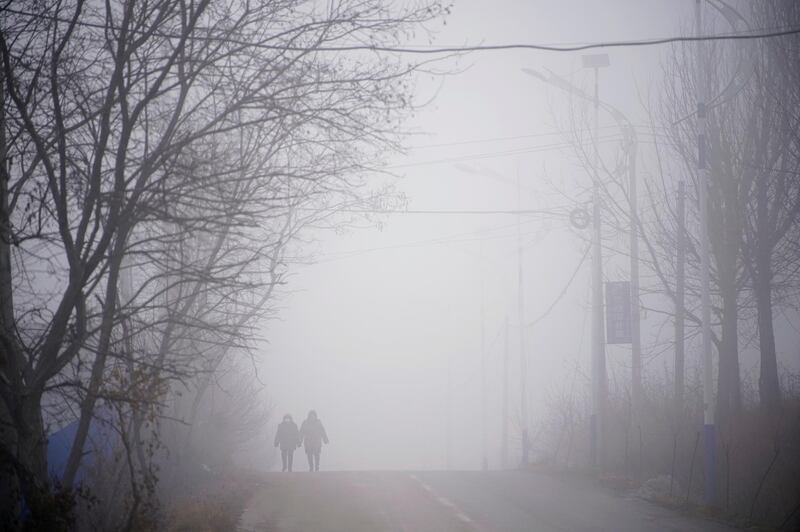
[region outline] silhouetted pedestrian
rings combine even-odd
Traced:
[[[283,417],[283,421],[278,426],[274,443],[275,448],[280,446],[282,463],[282,471],[287,471],[292,472],[293,454],[297,447],[299,447],[301,441],[299,431],[297,426],[293,420],[291,415],[287,414]]]
[[[328,444],[329,442],[325,429],[314,410],[310,410],[307,419],[303,421],[300,431],[301,438],[303,439],[304,448],[307,455],[309,467],[309,471],[319,471],[319,463],[322,443]]]

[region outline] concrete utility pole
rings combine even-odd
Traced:
[[[592,285],[592,385],[593,407],[591,429],[591,454],[592,466],[602,470],[604,464],[606,383],[605,342],[603,306],[601,228],[599,160],[599,69],[610,65],[607,54],[583,55],[583,66],[594,69],[594,119],[593,230]]]
[[[518,303],[519,327],[520,384],[520,405],[522,448],[522,458],[521,462],[524,467],[528,462],[528,448],[529,444],[528,423],[527,368],[525,333],[523,257],[523,249],[521,231],[521,215],[517,213],[518,274]],[[518,170],[517,175],[517,209],[521,212],[521,178]]]
[[[446,417],[445,452],[445,464],[446,470],[451,470],[452,466],[452,414],[451,410],[452,406],[452,355],[448,353],[447,366],[447,378],[446,403],[445,413]]]
[[[702,40],[697,40],[696,81],[698,89],[697,101],[698,155],[698,174],[701,259],[701,290],[703,357],[704,463],[704,500],[707,505],[712,505],[716,499],[715,434],[712,355],[710,320],[710,252],[709,248],[707,190],[709,178],[709,169],[707,138],[706,76],[704,60],[704,46]],[[701,37],[702,21],[701,0],[695,0],[696,37]]]
[[[684,385],[685,333],[684,329],[685,313],[685,183],[681,180],[678,184],[677,201],[676,277],[675,312],[675,326],[674,335],[675,349],[674,372],[674,391],[675,413],[677,419],[683,409]]]
[[[509,378],[509,323],[508,316],[506,316],[505,323],[503,369],[502,425],[502,438],[501,463],[502,469],[506,469],[508,465],[508,404],[509,392],[508,388]]]
[[[488,397],[487,358],[485,334],[485,295],[483,261],[483,252],[481,243],[481,265],[480,299],[481,301],[480,309],[481,331],[481,355],[482,377],[482,468],[484,471],[488,470]]]
[[[640,420],[643,395],[642,382],[642,370],[639,291],[639,254],[637,180],[636,174],[637,154],[637,147],[636,138],[631,125],[629,152],[629,205],[630,227],[630,290],[631,324],[632,408],[635,420]]]

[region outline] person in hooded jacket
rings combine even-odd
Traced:
[[[322,443],[328,444],[329,442],[325,429],[318,417],[316,411],[311,410],[308,415],[307,419],[303,421],[300,431],[300,434],[303,441],[305,451],[307,455],[309,467],[309,471],[319,471],[319,463]]]
[[[292,472],[293,458],[293,453],[300,445],[301,440],[298,428],[293,420],[291,415],[287,414],[283,417],[283,421],[278,426],[274,443],[275,448],[280,446],[282,463],[282,471],[287,471]]]

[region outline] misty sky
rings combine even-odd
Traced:
[[[485,297],[485,332],[490,403],[490,467],[499,467],[501,383],[505,317],[510,320],[512,462],[518,460],[519,446],[513,428],[519,409],[516,217],[507,215],[406,214],[386,216],[382,227],[315,234],[316,264],[294,266],[276,318],[265,324],[262,334],[269,341],[259,346],[260,374],[267,384],[276,407],[272,423],[288,412],[299,422],[311,408],[316,409],[327,428],[332,444],[323,450],[322,469],[444,468],[448,370],[453,383],[449,408],[453,421],[452,467],[481,467],[481,286]],[[524,188],[518,203],[522,209],[568,210],[589,201],[589,177],[577,161],[563,131],[569,124],[568,97],[520,71],[524,68],[549,69],[583,87],[591,87],[591,72],[581,67],[581,54],[508,51],[473,54],[449,65],[464,72],[438,79],[419,79],[419,100],[435,95],[436,99],[407,124],[417,135],[407,138],[408,156],[392,156],[387,163],[402,178],[397,184],[412,210],[505,210],[518,208],[515,184],[518,173]],[[668,36],[688,32],[694,0],[563,0],[558,2],[530,0],[456,0],[451,16],[436,36],[435,45],[521,43],[562,44]],[[589,355],[589,273],[587,260],[562,300],[546,318],[527,330],[530,407],[533,427],[551,393],[573,387],[586,393]],[[588,235],[569,227],[563,216],[526,215],[521,219],[524,260],[526,322],[534,321],[548,309],[576,270],[586,248]],[[609,49],[611,67],[601,71],[601,98],[624,111],[635,125],[647,123],[641,100],[658,95],[659,63],[669,46]],[[656,344],[662,317],[646,316],[642,332],[646,380],[660,378],[671,365],[671,352],[657,353]],[[611,380],[625,378],[630,346],[607,348]],[[778,328],[778,347],[784,364],[800,366],[794,344],[797,332]],[[606,253],[606,280],[627,279],[626,259]],[[640,173],[654,172],[646,147],[654,138],[641,135]],[[614,135],[613,121],[601,116],[601,135]],[[743,375],[753,371],[752,359],[743,356]]]

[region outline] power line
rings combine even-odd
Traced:
[[[387,170],[406,168],[424,165],[450,163],[466,161],[528,154],[572,147],[575,143],[568,141],[554,143],[513,149],[509,150],[466,155],[426,161],[421,161],[387,166]],[[597,143],[605,143],[615,141],[619,141],[623,139],[622,135],[618,134],[612,134],[597,138]]]
[[[551,209],[526,209],[496,210],[424,210],[418,209],[414,210],[392,209],[354,209],[346,208],[340,209],[334,208],[329,211],[334,212],[361,214],[379,214],[392,215],[396,214],[411,215],[527,215],[540,215],[568,217],[569,213],[563,211]],[[318,211],[322,209],[307,208],[298,208],[294,210],[309,211]]]
[[[430,48],[419,48],[404,46],[365,45],[321,46],[312,47],[298,46],[274,45],[235,39],[228,36],[220,37],[209,35],[185,35],[160,32],[146,32],[127,29],[131,34],[155,36],[172,39],[184,39],[233,44],[267,50],[302,52],[314,51],[319,52],[339,52],[362,51],[430,55],[451,54],[471,52],[518,50],[531,50],[551,52],[572,52],[603,48],[650,46],[674,43],[709,41],[745,40],[772,38],[796,34],[800,33],[800,28],[792,28],[784,30],[753,33],[727,33],[699,36],[676,36],[650,39],[610,41],[573,45],[557,45],[517,43],[513,44],[458,46],[450,46]],[[120,28],[109,24],[75,20],[48,14],[28,12],[7,7],[3,10],[14,14],[98,29],[120,31]],[[326,25],[328,21],[317,21],[320,26]]]
[[[556,46],[537,44],[514,44],[492,45],[461,46],[421,49],[402,47],[356,45],[352,46],[322,47],[317,50],[341,52],[358,50],[416,54],[446,54],[487,51],[520,50],[531,50],[553,52],[572,52],[603,48],[650,46],[674,43],[708,41],[747,40],[779,37],[800,33],[800,27],[786,30],[761,33],[737,33],[700,36],[679,36],[640,40],[611,41],[569,46]],[[293,51],[305,51],[305,48],[299,47],[295,50],[288,48]]]
[[[541,321],[549,315],[555,307],[563,298],[577,276],[589,253],[591,246],[587,246],[586,250],[583,255],[572,275],[560,293],[543,314],[536,319],[526,324],[526,327],[532,327]]]
[[[508,141],[564,135],[574,132],[588,132],[594,130],[589,128],[580,128],[573,130],[556,130],[548,132],[534,133],[519,135],[500,137],[493,137],[481,139],[471,139],[442,143],[420,144],[413,144],[407,147],[408,150],[417,150],[433,148],[450,147],[463,145],[502,142]],[[648,124],[631,124],[634,129],[645,130],[637,132],[640,134],[647,134],[658,135],[658,133],[652,133],[648,130],[652,127]],[[619,126],[615,124],[600,126],[600,129],[619,129]],[[657,129],[667,129],[665,128],[657,125]]]
[[[750,28],[745,30],[733,31],[717,34],[718,35],[742,35],[746,34],[751,35],[761,33],[769,33],[791,29],[799,29],[789,24],[788,24],[774,27]],[[593,43],[585,41],[553,41],[551,42],[536,43],[541,46],[563,47],[588,45]],[[432,44],[419,44],[407,45],[406,48],[419,49],[454,48],[464,45],[454,44],[442,44],[444,43]],[[673,38],[671,36],[659,36],[648,39],[643,39],[649,41],[651,40]]]
[[[385,169],[390,170],[420,166],[462,162],[467,161],[508,157],[538,153],[574,147],[577,142],[569,141],[555,143],[514,149],[503,151],[468,154],[446,158],[420,161],[387,166]],[[659,142],[664,143],[674,144],[668,136],[664,134],[653,133],[646,136],[654,137],[651,141],[639,138],[635,141],[639,144],[645,144],[658,145]],[[620,134],[615,134],[600,137],[597,142],[601,144],[623,141],[626,138]],[[487,177],[493,177],[485,174],[478,174]]]
[[[473,144],[477,144],[509,141],[554,136],[567,133],[567,131],[555,131],[551,132],[547,132],[532,134],[519,135],[502,137],[494,137],[482,139],[473,139],[443,143],[421,144],[410,145],[407,149],[412,150],[457,146]]]
[[[496,240],[507,238],[516,237],[517,234],[468,238],[472,236],[496,232],[511,227],[517,227],[517,221],[512,224],[505,224],[475,231],[464,232],[432,239],[410,242],[394,245],[355,249],[321,254],[322,260],[313,260],[311,264],[326,263],[355,257],[371,252],[441,245],[456,244],[481,240]],[[368,209],[331,209],[331,212],[339,212],[365,214],[410,214],[433,215],[493,215],[500,214],[529,215],[533,214],[543,216],[561,217],[568,218],[568,213],[555,210],[458,210],[390,210]],[[300,208],[296,210],[313,211],[317,210],[312,208]],[[529,217],[522,222],[527,223],[537,220]],[[526,235],[533,234],[529,231]]]
[[[456,244],[475,241],[476,240],[497,240],[512,237],[516,237],[516,233],[512,234],[501,234],[497,237],[490,234],[510,228],[517,227],[518,221],[511,224],[505,224],[475,231],[462,232],[455,234],[447,235],[436,238],[403,243],[401,244],[347,250],[338,252],[324,253],[317,256],[323,258],[323,260],[315,260],[314,264],[329,262],[356,257],[368,253],[379,251],[389,251],[393,250],[431,246]],[[522,223],[529,223],[536,220],[527,217]],[[485,235],[477,238],[469,238],[478,235]],[[526,235],[535,233],[529,231]]]

